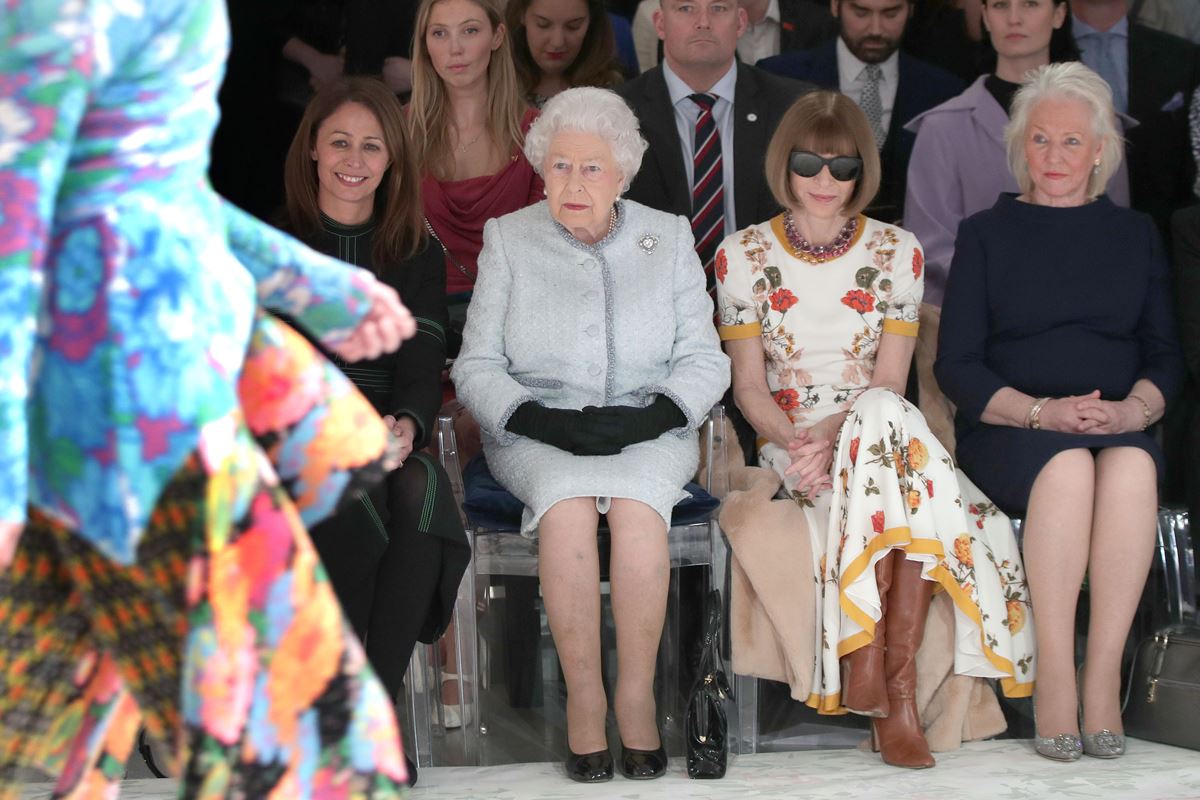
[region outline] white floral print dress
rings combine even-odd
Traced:
[[[719,331],[723,340],[759,337],[763,342],[769,391],[797,427],[808,428],[833,413],[848,412],[837,438],[832,468],[833,488],[812,496],[795,491],[795,477],[782,475],[791,462],[785,448],[759,439],[759,463],[783,476],[785,490],[805,511],[813,548],[813,580],[820,597],[814,628],[816,660],[809,704],[828,714],[841,712],[839,658],[872,641],[881,610],[873,565],[893,547],[904,550],[907,558],[923,562],[923,576],[951,594],[956,610],[955,672],[1000,680],[1006,696],[1030,696],[1035,669],[1034,642],[1027,584],[1010,522],[955,466],[916,408],[887,388],[868,389],[882,335],[916,336],[923,285],[923,254],[913,234],[860,215],[854,241],[842,256],[820,264],[802,260],[787,242],[782,215],[726,237],[716,257]]]

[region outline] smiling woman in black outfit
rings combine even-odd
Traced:
[[[423,232],[418,175],[400,104],[386,86],[373,78],[344,78],[323,86],[311,100],[290,148],[285,167],[286,227],[314,248],[369,270],[395,288],[418,321],[418,334],[397,352],[372,361],[338,365],[373,403],[400,441],[403,464],[375,491],[312,530],[312,537],[352,626],[366,641],[367,656],[393,699],[397,696],[416,640],[433,641],[446,627],[469,550],[446,475],[437,461],[419,450],[428,443],[441,398],[441,375],[445,359],[445,271],[442,251],[428,242]]]

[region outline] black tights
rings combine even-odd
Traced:
[[[416,641],[432,642],[443,632],[449,619],[457,589],[470,553],[446,474],[436,461],[423,453],[413,453],[403,467],[395,471],[362,502],[352,504],[313,528],[311,535],[352,628],[365,640],[369,661],[393,700],[398,696]]]

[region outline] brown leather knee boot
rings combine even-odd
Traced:
[[[925,738],[916,705],[917,674],[916,655],[922,640],[934,584],[921,578],[922,563],[904,558],[904,553],[896,553],[888,596],[887,619],[887,645],[884,658],[890,712],[887,718],[873,720],[874,743],[884,762],[894,766],[910,768],[925,768],[934,766],[935,762]]]
[[[887,717],[889,713],[885,674],[885,663],[887,604],[887,596],[892,577],[895,550],[891,549],[875,565],[876,580],[881,606],[881,616],[877,623],[873,640],[868,644],[841,658],[841,702],[849,711],[871,717]]]

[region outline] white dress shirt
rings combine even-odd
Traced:
[[[733,109],[738,65],[736,58],[730,68],[708,92],[717,98],[712,110],[721,144],[725,236],[737,232],[734,198],[734,118]],[[662,66],[663,74],[674,110],[678,133],[683,147],[684,164],[690,195],[694,183],[695,131],[700,109],[689,97],[694,91],[671,70],[668,62],[664,59]]]
[[[861,106],[861,95],[866,83],[865,71],[868,65],[856,57],[849,49],[840,35],[836,42],[837,62],[840,91]],[[881,126],[885,134],[889,131],[891,114],[895,104],[895,99],[898,87],[898,65],[899,55],[897,50],[891,54],[889,58],[879,64],[881,68],[881,79],[879,83],[879,91],[882,109]]]
[[[763,18],[757,24],[749,24],[737,42],[737,53],[743,62],[752,65],[757,63],[760,59],[780,54],[781,17],[778,0],[770,0]]]

